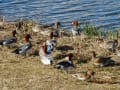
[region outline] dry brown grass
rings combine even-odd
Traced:
[[[90,63],[91,55],[88,51],[95,50],[97,51],[97,54],[106,56],[110,55],[103,49],[102,51],[101,49],[97,47],[97,45],[93,39],[92,39],[85,41],[80,41],[80,38],[81,37],[77,37],[77,42],[75,39],[69,38],[59,39],[58,46],[62,46],[66,45],[71,46],[75,49],[68,50],[56,50],[53,52],[53,56],[59,58],[65,57],[61,55],[66,54],[72,51],[75,55],[74,62],[76,66],[77,67],[68,71],[70,72],[66,73],[66,72],[61,70],[57,70],[51,66],[48,65],[48,66],[43,65],[40,61],[40,57],[38,56],[26,56],[16,55],[13,53],[10,52],[14,49],[10,49],[4,46],[0,46],[0,90],[120,90],[120,66],[112,66],[99,68],[92,65],[91,61]],[[92,83],[85,81],[80,81],[76,79],[71,76],[71,73],[74,73],[82,71],[86,71],[88,70],[92,70],[96,72],[96,73],[95,77],[100,79],[101,80],[111,80],[119,83],[113,84],[106,84],[108,83],[102,84]],[[33,46],[34,44],[34,49],[38,50],[39,49],[39,45],[36,44],[36,42],[32,42]],[[34,35],[32,36],[35,41],[40,41],[38,40],[42,37]],[[1,36],[3,31],[0,31],[0,34]],[[7,34],[8,32],[12,30],[12,27],[11,30],[6,31]],[[18,39],[22,42],[24,40]],[[81,42],[78,43],[78,40]]]

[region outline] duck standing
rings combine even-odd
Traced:
[[[72,32],[73,36],[78,35],[79,35],[81,30],[80,29],[79,27],[78,29],[79,25],[78,20],[75,20],[72,22],[73,26]]]

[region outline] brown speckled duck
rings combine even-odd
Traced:
[[[105,42],[103,41],[98,42],[99,46],[105,49],[108,49],[113,51],[114,52],[118,45],[118,40],[115,39],[115,40]]]
[[[72,76],[80,80],[85,81],[92,79],[94,77],[95,73],[94,71],[88,71],[86,72],[82,72],[74,74],[72,74]]]
[[[97,57],[95,51],[92,51],[93,56],[92,57],[92,61],[95,66],[102,66],[100,67],[105,66],[106,66],[110,64],[111,60],[111,57],[98,56]]]

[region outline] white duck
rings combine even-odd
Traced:
[[[39,54],[41,58],[41,62],[46,65],[52,64],[53,62],[53,58],[51,54],[51,53],[53,49],[52,45],[48,40],[44,43],[43,44],[39,51]]]

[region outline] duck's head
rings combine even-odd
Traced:
[[[72,24],[74,25],[72,26],[78,26],[79,25],[78,20],[73,20]]]
[[[25,36],[25,40],[26,42],[30,42],[29,39],[33,39],[32,38],[30,34],[26,34]]]
[[[14,38],[17,33],[16,30],[14,30],[13,29],[12,34]]]

